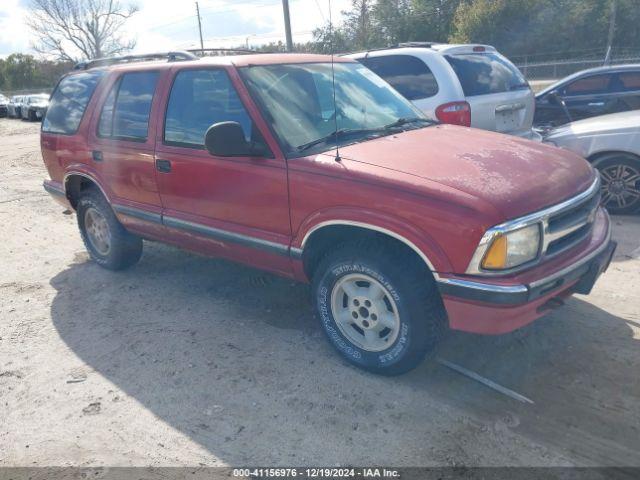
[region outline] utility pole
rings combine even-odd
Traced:
[[[282,0],[284,19],[286,39],[287,51],[292,53],[293,49],[293,46],[290,21],[289,4],[288,0]]]
[[[609,31],[608,35],[606,55],[605,56],[604,65],[609,65],[611,60],[611,52],[615,29],[616,13],[616,0],[611,0],[611,11],[610,16]]]
[[[199,34],[200,40],[201,50],[204,50],[203,39],[201,21],[201,20],[198,1],[195,2],[196,7],[198,22]]]

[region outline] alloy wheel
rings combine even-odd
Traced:
[[[362,274],[351,274],[340,278],[333,288],[331,299],[332,314],[341,333],[352,343],[365,351],[376,352],[385,350],[393,344],[400,332],[400,319],[397,306],[390,293],[382,284],[370,276]]]

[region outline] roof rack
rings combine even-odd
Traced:
[[[400,48],[430,48],[436,45],[442,45],[442,42],[416,41],[409,42],[405,42],[399,43],[395,45],[391,45],[383,47],[373,48],[367,49],[365,53],[365,57],[367,57],[369,53],[378,51],[395,49]],[[355,52],[347,52],[345,53],[341,53],[340,56],[348,55]]]
[[[124,56],[99,58],[77,63],[74,67],[74,70],[84,70],[95,67],[113,65],[123,63],[127,63],[143,61],[160,60],[165,59],[170,62],[181,61],[196,60],[200,58],[195,55],[187,51],[171,51],[173,52],[151,53],[147,54],[129,55]]]
[[[220,53],[229,52],[233,53],[252,54],[269,53],[273,52],[265,52],[252,50],[248,49],[234,48],[205,48],[201,49],[190,49],[186,51],[194,54],[199,53],[205,54],[205,52]]]
[[[409,42],[403,42],[398,44],[397,47],[398,48],[412,47],[419,48],[430,48],[435,45],[440,45],[443,43],[441,42],[417,41],[411,41]]]

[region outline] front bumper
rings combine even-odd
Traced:
[[[548,312],[551,308],[560,304],[559,300],[574,293],[588,294],[599,276],[607,269],[616,248],[616,243],[611,240],[611,226],[608,216],[604,210],[600,210],[589,244],[585,247],[576,247],[580,253],[567,253],[553,263],[556,269],[545,266],[533,272],[528,272],[498,283],[476,277],[461,277],[439,278],[438,284],[449,318],[450,328],[472,332],[492,334],[509,332],[529,323]]]
[[[543,136],[538,132],[532,128],[530,129],[525,131],[515,132],[514,135],[519,137],[538,142],[542,142],[543,140]]]

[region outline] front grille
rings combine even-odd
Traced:
[[[548,217],[545,221],[543,227],[544,228],[543,255],[547,257],[555,255],[563,251],[576,245],[587,238],[591,232],[596,211],[600,202],[600,189],[597,187],[591,195],[574,204],[570,204],[567,208],[560,211]]]

